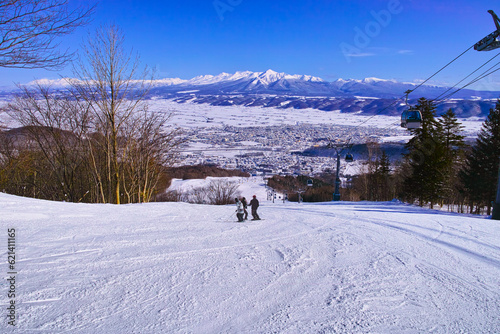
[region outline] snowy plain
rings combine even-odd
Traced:
[[[218,126],[231,126],[248,127],[259,126],[292,125],[299,123],[318,125],[326,124],[374,128],[398,131],[404,139],[408,136],[407,130],[400,128],[400,116],[374,115],[368,116],[355,113],[344,113],[340,111],[324,111],[310,108],[306,109],[283,109],[272,107],[222,106],[213,106],[208,104],[184,103],[178,103],[172,100],[164,99],[151,99],[150,104],[150,110],[163,112],[172,115],[170,123],[176,126],[190,128],[198,128]],[[465,128],[466,134],[474,134],[480,129],[484,118],[476,117],[458,119]]]
[[[264,220],[237,223],[233,205],[213,206],[178,203],[157,203],[126,205],[77,204],[45,201],[0,194],[0,220],[4,236],[0,238],[3,276],[7,278],[7,229],[16,228],[16,327],[7,324],[7,284],[3,279],[0,303],[3,314],[0,328],[2,333],[500,333],[500,222],[478,217],[446,213],[393,202],[333,202],[316,204],[272,202],[266,201],[264,185],[258,177],[239,182],[242,195],[249,198],[256,193],[261,203],[259,213]],[[175,187],[183,187],[178,180]]]
[[[374,115],[368,116],[355,113],[344,113],[340,111],[324,111],[316,109],[283,109],[272,107],[222,106],[214,106],[207,104],[199,104],[190,102],[184,103],[178,103],[172,100],[155,98],[148,100],[149,110],[166,114],[171,116],[169,123],[170,126],[182,128],[200,129],[214,127],[234,126],[239,127],[259,127],[303,124],[322,125],[326,124],[364,128],[378,128],[399,134],[390,138],[395,142],[409,140],[408,132],[400,126],[400,116]],[[463,124],[466,136],[475,136],[485,119],[477,116],[458,120]],[[13,119],[6,113],[0,113],[0,122],[7,128],[20,127],[19,123]],[[0,101],[1,106],[8,101]]]

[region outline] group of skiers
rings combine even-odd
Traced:
[[[259,202],[256,197],[256,195],[252,195],[254,196],[248,205],[247,202],[245,197],[242,197],[241,201],[237,198],[235,198],[236,205],[237,207],[236,214],[239,222],[243,222],[243,221],[248,219],[248,213],[247,208],[249,204],[250,205],[251,209],[251,213],[253,218],[250,220],[260,220],[260,218],[258,214],[257,215],[257,210],[259,206]]]

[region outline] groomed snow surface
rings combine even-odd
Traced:
[[[397,203],[346,202],[311,204],[269,202],[262,198],[259,213],[264,220],[236,223],[235,206],[211,206],[180,203],[155,203],[131,205],[99,205],[52,202],[0,194],[0,219],[4,236],[0,238],[2,247],[2,272],[7,279],[7,228],[16,228],[16,303],[17,325],[13,327],[7,324],[7,283],[3,280],[0,301],[2,312],[1,332],[11,333],[500,333],[500,222],[476,217],[445,213]],[[250,198],[255,189],[247,188],[246,198]]]

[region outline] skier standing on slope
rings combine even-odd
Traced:
[[[253,199],[251,200],[249,204],[250,204],[252,210],[251,214],[252,212],[253,219],[251,220],[260,220],[260,218],[258,214],[257,213],[257,209],[259,206],[259,202],[256,197],[256,195],[253,195]]]
[[[245,197],[243,197],[241,201],[243,206],[244,212],[244,220],[247,220],[248,218],[248,213],[247,209],[248,205]]]
[[[236,215],[237,217],[239,222],[243,222],[243,218],[244,212],[243,204],[237,199],[239,198],[235,198],[236,206],[237,206],[236,213],[237,213]]]

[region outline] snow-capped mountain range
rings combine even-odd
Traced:
[[[406,107],[404,103],[404,91],[415,90],[409,96],[409,104],[415,104],[417,99],[421,97],[438,101],[447,94],[455,92],[457,88],[401,82],[376,78],[366,78],[362,80],[350,79],[339,79],[330,82],[311,75],[294,75],[268,70],[264,72],[241,71],[233,74],[223,73],[216,75],[203,75],[187,80],[176,78],[155,79],[150,97],[173,99],[178,102],[207,103],[212,105],[227,106],[236,105],[303,109],[310,108],[327,111],[338,110],[345,112],[360,112],[364,114],[378,114],[397,115]],[[451,107],[459,117],[479,116],[484,118],[500,96],[499,91],[481,91],[462,89],[437,105],[438,113],[443,113]],[[68,79],[49,80],[43,79],[37,82],[51,86],[55,89],[64,89],[68,84]],[[12,91],[4,91],[2,95],[10,95]],[[401,103],[394,104],[394,99],[400,99]]]
[[[159,79],[154,81],[152,93],[156,95],[183,94],[187,93],[199,95],[218,95],[223,94],[236,95],[261,94],[291,96],[326,97],[352,98],[357,97],[386,98],[400,98],[408,90],[418,89],[410,95],[410,98],[425,97],[429,99],[433,99],[439,96],[448,89],[447,87],[428,85],[423,85],[419,87],[419,83],[406,83],[376,78],[366,78],[362,80],[352,79],[339,79],[330,82],[311,75],[292,75],[285,73],[279,73],[270,69],[264,72],[243,71],[232,74],[228,73],[222,73],[218,75],[201,75],[188,80],[177,78],[171,78]],[[500,92],[492,91],[479,91],[464,89],[453,95],[454,99],[495,99],[500,96]],[[63,88],[68,85],[69,79],[58,79],[54,80],[42,79],[27,84],[40,83],[44,85],[50,85],[54,88]]]
[[[210,75],[198,76],[189,80],[183,80],[178,78],[158,80],[155,83],[154,94],[182,93],[187,91],[199,95],[244,94],[269,94],[291,96],[297,96],[354,97],[359,96],[377,98],[398,98],[404,95],[404,91],[416,89],[419,84],[415,83],[404,83],[393,80],[387,80],[375,78],[367,78],[362,80],[350,79],[341,79],[331,82],[326,81],[318,77],[307,75],[292,75],[268,70],[264,72],[253,72],[249,71],[232,73],[222,73],[216,76]],[[463,89],[456,93],[452,98],[467,99],[490,99],[499,97],[500,92],[484,91],[479,91]],[[439,96],[449,88],[429,85],[421,85],[411,98],[425,97],[431,99]]]
[[[281,80],[299,80],[313,82],[324,82],[323,79],[317,77],[305,75],[291,75],[284,73],[279,73],[272,70],[268,70],[264,72],[240,71],[233,74],[226,73],[224,72],[216,76],[210,75],[204,75],[198,76],[189,80],[178,79],[180,78],[159,80],[155,83],[162,85],[206,85],[226,82],[243,81],[251,80],[255,84],[270,85],[275,82]]]
[[[329,82],[317,77],[305,75],[292,75],[268,70],[264,72],[256,72],[246,71],[233,74],[223,73],[216,76],[208,75],[196,77],[190,80],[174,79],[157,80],[151,92],[154,96],[161,98],[171,98],[180,103],[204,103],[220,106],[229,106],[233,105],[303,109],[311,108],[326,111],[339,110],[343,112],[350,112],[370,114],[398,115],[407,107],[404,102],[404,92],[408,90],[416,90],[409,95],[409,104],[415,104],[418,98],[436,99],[456,90],[445,87],[429,85],[420,85],[416,83],[404,83],[393,80],[387,80],[376,78],[366,78],[362,80],[350,79],[339,79],[333,82]],[[500,92],[492,91],[479,91],[463,89],[454,94],[452,99],[446,99],[437,105],[438,114],[443,113],[451,107],[459,117],[469,117],[473,116],[484,117],[495,104],[496,100],[500,96]],[[400,99],[401,103],[394,104],[394,99]]]

